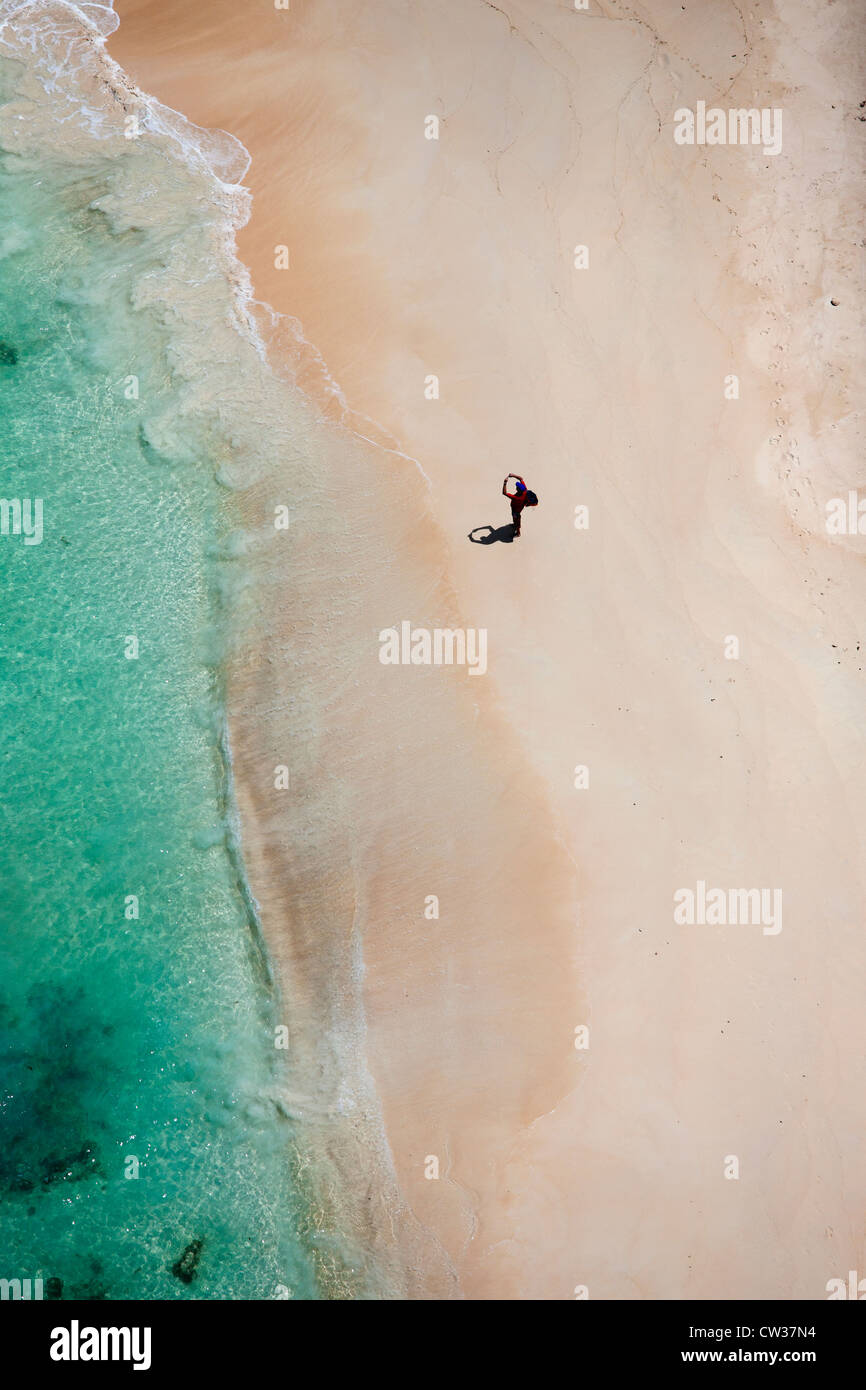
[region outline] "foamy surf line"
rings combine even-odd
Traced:
[[[232,857],[230,782],[220,731],[227,713],[219,674],[226,661],[227,600],[237,588],[222,540],[231,515],[218,475],[231,446],[217,437],[215,413],[192,383],[213,342],[213,370],[224,373],[237,339],[226,310],[230,297],[221,277],[195,274],[209,220],[201,176],[177,178],[176,160],[125,141],[94,99],[85,114],[77,94],[89,98],[88,68],[76,50],[64,69],[65,37],[46,62],[34,61],[32,29],[17,47],[3,34],[0,180],[8,235],[0,252],[5,295],[3,386],[9,429],[2,448],[6,480],[37,478],[46,500],[46,536],[28,567],[4,552],[7,661],[18,662],[18,682],[3,681],[4,725],[34,762],[60,726],[63,776],[3,789],[18,877],[29,885],[15,922],[4,913],[3,942],[10,994],[22,1007],[1,1047],[23,1057],[7,1124],[18,1172],[2,1171],[4,1249],[46,1267],[67,1296],[207,1296],[273,1296],[279,1282],[308,1297],[313,1283],[293,1227],[296,1202],[285,1154],[290,1135],[273,1101],[286,1074],[273,1049],[266,975],[246,945],[250,924],[244,879]],[[45,999],[68,999],[67,1035],[76,1055],[76,1084],[56,1093],[57,1056],[40,1052],[38,1032]],[[133,1134],[131,1184],[89,1180],[115,1176],[119,1136]],[[75,1239],[54,1221],[78,1197]],[[38,1187],[42,1211],[37,1221],[17,1195]],[[69,1156],[63,1180],[83,1184],[68,1196],[55,1172],[58,1152]],[[51,1098],[34,1124],[27,1114],[33,1090]],[[91,1281],[85,1266],[96,1250],[106,1277]],[[43,628],[54,633],[53,660],[42,662]],[[124,1259],[124,1247],[138,1238],[148,1258]],[[57,857],[49,827],[60,825],[67,853]],[[61,931],[58,897],[74,920]],[[132,630],[119,652],[114,634]],[[220,1207],[202,1196],[220,1188]],[[98,684],[99,700],[81,698]]]
[[[92,4],[78,6],[67,0],[51,0],[47,5],[37,0],[22,5],[12,0],[0,0],[0,39],[13,50],[20,44],[25,45],[43,72],[46,91],[60,91],[62,78],[67,80],[96,58],[103,69],[102,76],[113,97],[124,105],[122,96],[111,86],[112,78],[135,105],[125,111],[130,120],[142,122],[142,129],[169,137],[195,166],[208,170],[225,189],[240,188],[252,159],[244,144],[229,132],[203,130],[180,113],[140,90],[105,49],[106,42],[119,26],[120,20],[112,6]],[[99,120],[105,119],[105,109],[92,105],[86,112]],[[86,45],[74,63],[76,43]],[[57,23],[57,16],[63,16],[67,25]],[[135,138],[128,126],[127,138]]]
[[[124,137],[132,140],[147,134],[168,139],[191,168],[207,175],[231,206],[225,221],[223,241],[224,269],[235,296],[238,331],[244,333],[268,368],[281,377],[287,364],[296,359],[298,368],[286,378],[303,391],[296,377],[304,371],[313,371],[316,390],[303,392],[322,418],[330,418],[361,440],[413,465],[429,490],[432,482],[418,459],[402,450],[391,434],[373,418],[352,409],[317,349],[304,335],[300,321],[255,298],[249,270],[237,255],[237,233],[251,216],[251,196],[243,181],[253,160],[246,146],[230,132],[199,127],[182,113],[140,89],[107,51],[107,42],[121,22],[113,6],[95,4],[78,6],[67,0],[54,0],[48,5],[0,0],[0,47],[25,47],[41,70],[46,92],[63,93],[63,84],[96,60],[105,89],[124,111]],[[105,135],[107,108],[87,101],[81,93],[81,112],[88,117],[91,131],[99,137]],[[338,407],[331,417],[321,403],[329,398]],[[286,336],[293,342],[287,352]]]
[[[278,451],[286,410],[303,391],[270,369],[265,343],[257,337],[248,274],[235,255],[235,232],[249,216],[249,191],[225,179],[227,154],[215,169],[208,135],[168,108],[144,96],[104,50],[105,39],[116,27],[116,15],[106,6],[88,12],[69,3],[0,7],[0,55],[25,65],[18,94],[0,109],[0,137],[6,150],[41,158],[73,188],[77,179],[92,180],[100,192],[85,209],[103,215],[112,234],[154,235],[158,252],[129,297],[134,310],[143,312],[143,332],[152,317],[166,334],[164,348],[174,394],[169,408],[153,406],[142,423],[142,447],[155,468],[178,463],[194,468],[211,454],[198,448],[198,429],[221,435],[214,443],[213,473],[228,490],[242,493],[260,474],[261,420],[268,410],[278,411],[270,447]],[[385,1134],[370,1080],[361,1061],[365,1028],[363,1012],[351,1016],[347,1005],[341,1023],[346,1038],[338,1045],[345,1063],[324,1101],[316,1093],[318,1078],[290,1059],[301,1080],[267,1098],[306,1124],[302,1145],[315,1170],[321,1151],[333,1146],[336,1121],[363,1113],[365,1152],[390,1184],[392,1212],[400,1208]],[[217,737],[223,764],[225,803],[218,827],[200,837],[199,849],[224,843],[232,860],[253,939],[261,928],[260,913],[244,866],[239,869],[241,841],[230,746],[226,734]],[[334,1253],[351,1237],[352,1221],[330,1229],[320,1214],[310,1244],[328,1246],[329,1270],[337,1263],[380,1287],[377,1270],[365,1266],[364,1252]],[[247,542],[218,556],[236,559],[262,543],[254,525],[241,531]],[[228,656],[221,646],[209,652],[206,665],[221,673]],[[218,722],[235,716],[222,699]],[[313,1193],[317,1212],[324,1207],[319,1189]],[[243,147],[229,135],[233,157]],[[286,1000],[291,1013],[301,1009],[296,999]],[[141,104],[147,104],[148,127],[142,123]],[[145,140],[129,135],[136,122]],[[242,585],[231,599],[243,603]],[[207,258],[200,256],[205,235]]]

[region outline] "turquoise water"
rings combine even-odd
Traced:
[[[234,846],[222,737],[220,670],[228,621],[224,600],[233,585],[231,496],[216,478],[223,445],[207,421],[179,408],[185,386],[170,321],[147,306],[146,286],[164,268],[173,219],[119,223],[93,204],[117,193],[148,157],[153,188],[169,166],[131,144],[121,169],[113,152],[72,163],[54,151],[3,154],[0,166],[0,412],[0,497],[43,500],[43,538],[27,546],[22,535],[0,535],[0,816],[4,887],[0,899],[0,1277],[41,1277],[66,1298],[316,1298],[311,1259],[300,1234],[306,1217],[290,1176],[291,1130],[272,1099],[280,1081],[273,1039],[276,1004]],[[1,79],[10,97],[20,70],[6,67]],[[187,235],[195,235],[195,205],[182,218]]]

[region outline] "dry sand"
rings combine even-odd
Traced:
[[[297,1052],[309,1062],[327,1034],[330,1062],[370,1072],[369,1107],[382,1106],[394,1181],[355,1174],[359,1241],[403,1265],[410,1297],[600,1298],[825,1297],[826,1280],[866,1266],[864,1243],[864,933],[863,539],[827,536],[824,503],[865,482],[852,388],[861,368],[862,18],[849,0],[617,4],[514,3],[293,0],[289,12],[224,2],[181,11],[162,0],[117,0],[122,24],[109,49],[140,85],[200,124],[232,130],[252,152],[253,218],[238,240],[260,298],[299,320],[352,410],[374,419],[419,466],[336,435],[329,474],[309,483],[267,640],[236,686],[234,741],[251,878],[298,1017]],[[488,629],[490,673],[380,666],[375,633],[402,620]],[[674,111],[697,104],[783,109],[783,152],[675,144]],[[672,894],[701,880],[713,887],[783,889],[783,929],[675,924]],[[509,520],[499,486],[512,469],[541,495],[517,543],[470,544],[471,529]],[[264,789],[262,768],[292,761],[292,809]],[[322,937],[344,944],[341,979],[319,962]],[[367,1029],[345,1037],[349,994],[362,995]],[[439,895],[439,921],[424,919],[423,900]],[[590,1025],[589,1049],[572,1046],[579,1024]],[[274,269],[276,246],[289,247],[290,269]],[[589,529],[574,528],[576,506],[589,507]],[[441,1178],[425,1179],[427,1156],[438,1156]],[[589,268],[574,268],[575,246],[588,247]],[[589,788],[574,788],[577,764],[589,768]],[[439,116],[439,139],[424,138],[428,116]]]

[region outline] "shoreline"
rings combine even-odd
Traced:
[[[19,439],[31,445],[56,527],[18,596],[50,624],[56,661],[31,708],[14,708],[22,741],[73,711],[61,743],[69,861],[54,878],[76,923],[69,933],[53,931],[57,912],[22,911],[22,951],[21,989],[35,972],[20,1027],[31,1033],[30,1005],[55,998],[70,1017],[66,1044],[76,1056],[60,1103],[55,1073],[34,1081],[35,1124],[10,1138],[45,1189],[68,1164],[56,1155],[84,1144],[63,1180],[106,1179],[72,1191],[56,1188],[35,1225],[13,1206],[8,1213],[11,1248],[37,1255],[69,1297],[176,1297],[191,1282],[204,1297],[268,1297],[281,1277],[303,1298],[313,1290],[306,1253],[296,1239],[294,1197],[280,1153],[288,1126],[266,1107],[279,1071],[268,1048],[270,997],[251,935],[243,875],[231,845],[230,769],[219,678],[221,631],[217,611],[233,583],[221,560],[225,518],[217,475],[196,473],[193,450],[207,447],[208,420],[178,380],[176,347],[196,361],[198,340],[182,330],[191,303],[207,333],[210,286],[189,279],[186,254],[226,210],[218,201],[190,220],[184,194],[196,191],[196,176],[165,147],[131,151],[123,141],[114,71],[75,15],[68,35],[56,32],[59,10],[33,12],[33,31],[16,45],[4,34],[3,163],[15,234],[4,247],[6,278],[20,277],[21,307],[5,366],[21,366],[7,383],[19,409]],[[142,187],[159,189],[162,246],[137,206],[133,237],[126,236]],[[35,813],[48,828],[60,813],[48,782],[43,806],[20,789],[19,826]],[[120,622],[125,633],[133,612],[136,668],[113,662]],[[144,1170],[135,1198],[118,1173],[120,1144]],[[30,853],[36,880],[53,866],[45,848],[57,843],[48,829]],[[119,398],[118,363],[133,366],[134,391]],[[20,1064],[29,1073],[44,1060],[32,1038]],[[78,1201],[78,1240],[62,1214]],[[214,342],[223,329],[218,285]],[[20,1193],[37,1185],[21,1170]],[[50,433],[65,411],[67,432]],[[82,697],[97,682],[101,700]],[[22,873],[29,852],[22,830]],[[34,397],[42,411],[27,418]]]
[[[217,312],[223,300],[224,317],[213,327],[237,346],[240,387],[225,389],[216,409],[195,378],[213,369],[206,328],[191,319],[197,333],[182,335],[187,305],[166,295],[164,286],[143,299],[143,307],[171,303],[172,315],[161,320],[173,348],[182,348],[187,360],[175,358],[178,416],[188,413],[211,437],[215,477],[233,496],[230,505],[239,524],[246,498],[273,481],[257,443],[258,425],[252,411],[252,397],[283,448],[290,443],[291,429],[307,428],[313,436],[320,428],[313,413],[263,364],[247,270],[233,255],[234,232],[249,203],[245,191],[220,181],[200,145],[190,161],[190,143],[177,128],[185,119],[174,108],[166,125],[159,102],[146,96],[99,44],[74,11],[61,4],[58,11],[71,17],[73,42],[83,39],[80,70],[71,81],[64,99],[75,102],[85,94],[84,107],[106,137],[106,159],[126,151],[117,131],[116,103],[128,114],[145,101],[155,122],[156,140],[169,139],[169,163],[178,160],[181,197],[200,179],[209,187],[212,200],[211,227]],[[343,1126],[332,1094],[354,1074],[348,1065],[339,1077],[312,1058],[307,1075],[301,1074],[299,1045],[287,1079],[274,1075],[259,1099],[292,1120],[292,1137],[285,1161],[298,1183],[297,1198],[306,1197],[308,1212],[300,1225],[326,1297],[396,1297],[405,1285],[401,1260],[384,1251],[381,1270],[371,1253],[370,1220],[351,1190],[360,1155],[378,1169],[369,1191],[388,1185],[387,1154],[383,1154],[374,1098],[367,1097],[368,1113]],[[233,754],[238,717],[231,700],[234,681],[248,654],[241,639],[242,613],[254,618],[247,603],[256,548],[261,544],[262,515],[255,505],[246,515],[246,529],[212,545],[211,599],[216,610],[232,609],[230,628],[203,633],[202,665],[222,669],[220,712],[226,722],[214,731],[213,766],[218,767],[225,849],[245,921],[246,952],[255,973],[268,975],[281,956],[265,929],[255,885],[247,869],[251,854],[242,819],[243,779]],[[267,995],[267,1009],[289,1006],[289,1027],[296,1037],[305,1032],[309,1056],[320,1021],[319,1010],[301,1024],[302,1000],[292,992],[292,978],[259,979]],[[101,209],[121,235],[130,226],[124,180],[120,176]],[[37,49],[40,65],[51,70],[55,31],[45,36],[42,13],[36,15],[37,39],[47,38],[45,51]],[[233,562],[240,558],[248,570],[244,580],[233,576]],[[260,928],[269,959],[261,958],[253,926]],[[400,1201],[391,1193],[388,1204],[396,1219]],[[342,1022],[352,1027],[350,998]],[[253,379],[248,371],[254,354],[259,354]],[[193,295],[202,295],[202,283],[196,278]],[[166,275],[182,270],[180,260]],[[235,861],[239,843],[243,864]]]
[[[441,1245],[406,1202],[399,1189],[389,1182],[387,1154],[380,1151],[376,1201],[381,1208],[381,1215],[371,1224],[359,1209],[357,1195],[351,1190],[356,1177],[358,1148],[370,1154],[370,1144],[376,1149],[377,1143],[367,1125],[366,1115],[362,1116],[360,1131],[353,1134],[345,1115],[334,1129],[327,1118],[312,1146],[319,1160],[325,1154],[333,1161],[336,1177],[331,1193],[335,1209],[343,1211],[342,1227],[351,1242],[353,1232],[362,1232],[361,1249],[374,1251],[393,1286],[399,1287],[402,1279],[410,1297],[460,1297],[457,1277],[452,1268],[453,1257],[465,1246],[468,1230],[475,1229],[479,1217],[467,1211],[463,1185],[448,1178],[448,1196],[439,1204],[440,1211],[425,1219],[443,1234],[452,1255],[446,1255]],[[269,814],[273,822],[275,807],[266,812],[256,798],[262,793],[240,770],[262,764],[262,749],[254,741],[248,746],[244,734],[254,719],[240,717],[238,710],[243,707],[250,709],[254,696],[245,691],[234,700],[232,746],[236,751],[236,786],[243,830],[243,851],[256,900],[262,905],[261,920],[272,955],[281,967],[284,995],[291,1012],[304,1014],[303,978],[299,995],[299,980],[308,964],[296,942],[291,946],[286,937],[286,922],[293,917],[293,894],[285,890],[285,884],[264,886],[268,882],[269,870],[266,861],[280,832],[266,822]],[[330,1067],[317,1056],[316,1034],[336,1003],[333,981],[313,987],[310,1021],[299,1024],[293,1019],[291,1028],[294,1058],[301,1076],[313,1076],[319,1071],[326,1093],[325,1106],[327,1110],[327,1093],[343,1078],[343,1086],[352,1074],[352,1067],[345,1062],[340,1066]],[[541,792],[535,808],[533,831],[525,833],[530,848],[522,847],[521,853],[529,865],[534,857],[545,866],[545,876],[555,893],[555,878],[570,877],[572,870],[568,858],[561,850],[559,837],[553,827],[547,830]],[[388,493],[395,483],[388,475],[393,466],[388,461],[388,452],[414,464],[423,479],[429,483],[418,460],[398,449],[386,437],[381,439],[386,451],[373,466],[367,491],[385,490],[378,506],[366,520],[370,527],[394,500]],[[528,974],[520,959],[526,957],[530,976],[538,967],[533,963],[534,949],[520,930],[508,969],[521,971],[519,989],[516,978],[509,986],[509,1011],[526,1015],[526,1001],[521,994]],[[558,993],[577,999],[577,991],[570,983],[569,971],[562,968],[571,953],[564,940],[563,950],[557,960],[548,958],[544,967],[551,978],[539,995],[539,1002],[548,1003]],[[349,452],[348,469],[361,467],[359,444],[370,443],[348,426],[349,436],[343,435],[346,411],[343,401],[337,398],[338,418],[321,427],[329,436],[329,447],[334,447],[341,437]],[[459,1077],[465,1069],[462,1054],[453,1048],[447,1086],[457,1091],[449,1097],[450,1107],[458,1106],[468,1115],[477,1109],[477,1082],[462,1098]],[[493,890],[501,903],[498,914],[488,911],[489,928],[506,937],[518,927],[518,922],[510,929],[507,924],[514,915],[513,907],[501,897],[514,873],[505,872],[506,887]],[[533,1106],[528,1118],[533,1119],[540,1110],[557,1101],[568,1087],[567,1081],[552,1081],[543,1071],[537,1088],[546,1099]],[[421,603],[430,602],[430,580],[441,568],[437,557],[442,543],[431,541],[427,545],[427,566],[420,584]],[[539,1037],[554,1030],[528,1016],[518,1030],[513,1049],[523,1046],[520,1040],[525,1032],[527,1041],[537,1033],[529,1048],[530,1059],[538,1048]],[[431,527],[431,518],[413,479],[401,478],[401,485],[414,499],[408,504],[417,515],[420,526]],[[546,1067],[563,1077],[572,1075],[574,1067],[569,1050],[560,1044],[551,1053]],[[453,966],[473,974],[477,969],[473,957],[488,950],[483,939],[454,960]],[[363,1051],[364,1039],[358,1034],[351,1010],[342,1017],[339,1028],[344,1034],[342,1047],[351,1036],[357,1048]],[[496,816],[492,801],[482,820],[491,827],[487,835],[500,833],[508,819]],[[508,1087],[528,1066],[515,1049]],[[320,360],[315,349],[302,341],[300,351],[305,361],[311,361],[314,371],[318,369]],[[352,992],[351,972],[344,961],[341,984],[337,988],[344,998]],[[261,529],[261,514],[254,500],[248,514],[251,533]],[[421,1085],[434,1088],[429,1061],[421,1060],[417,1065],[426,1079]],[[425,1184],[422,1161],[410,1158],[417,1171],[414,1181],[417,1203],[418,1183]],[[316,1121],[302,1107],[301,1111],[308,1137],[316,1132]],[[460,718],[463,739],[471,721],[477,718],[477,700],[470,703],[476,712]],[[315,403],[320,411],[334,401],[327,377],[327,391]],[[379,1042],[381,1065],[387,1066],[392,1047]],[[393,1247],[395,1223],[409,1226],[406,1236],[397,1235],[397,1252]],[[466,1162],[467,1169],[489,1162],[481,1152]],[[376,1092],[368,1092],[361,1103],[369,1109],[377,1105]],[[521,821],[517,819],[508,834],[517,843]],[[527,781],[527,770],[520,771],[518,763],[513,773],[523,784]],[[554,905],[544,910],[551,923],[560,910]],[[574,894],[564,881],[559,893],[567,900]],[[443,619],[442,611],[439,607],[430,619],[432,625]],[[454,599],[445,591],[438,600],[450,606]],[[245,678],[236,672],[233,683],[237,692]],[[322,1103],[322,1096],[315,1096],[312,1105],[313,1115]],[[470,860],[464,872],[466,882],[471,879],[473,865]],[[509,1106],[508,1091],[500,1098],[507,1116]],[[437,822],[444,826],[448,818],[444,805]],[[483,1084],[496,1094],[497,1086],[490,1077]],[[318,918],[305,927],[308,933],[318,928]],[[395,1039],[392,1051],[398,1056],[402,1044]],[[448,618],[448,625],[459,625],[459,615]],[[405,1191],[408,1179],[404,1170],[400,1187]],[[314,588],[320,589],[321,574],[314,576]],[[282,835],[283,854],[292,854]],[[501,739],[504,744],[511,741],[503,727]],[[473,1027],[471,1012],[462,1026]],[[422,815],[420,825],[429,830],[428,819]],[[343,644],[349,647],[354,637],[348,633]],[[423,706],[423,718],[430,719],[430,708]],[[385,1019],[385,1034],[395,1024]],[[298,839],[303,837],[305,825],[298,826]],[[347,1202],[352,1213],[347,1223],[345,1214]],[[393,1136],[397,1121],[385,1130]],[[294,336],[293,325],[289,320],[285,325]],[[346,549],[346,536],[341,536],[342,550]],[[338,905],[344,890],[337,888]],[[354,1085],[359,1085],[363,1079],[356,1074]],[[370,865],[370,875],[375,877],[376,867]],[[241,660],[240,667],[250,657],[248,652]],[[417,1140],[408,1141],[414,1151]],[[294,935],[300,934],[297,924],[293,928]],[[569,914],[567,908],[563,911],[563,921]],[[536,1070],[536,1063],[530,1062],[530,1070]],[[413,1112],[421,1101],[413,1101]],[[451,1163],[443,1159],[448,1172]],[[445,700],[446,705],[452,701],[450,694]],[[398,1020],[398,1030],[406,1025]],[[356,978],[354,982],[356,991],[360,981]],[[383,1232],[386,1248],[382,1251]],[[391,603],[386,595],[383,603]],[[418,754],[424,757],[423,746]],[[343,1136],[338,1132],[342,1124]]]

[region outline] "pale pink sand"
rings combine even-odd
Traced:
[[[216,2],[180,13],[162,0],[118,0],[122,25],[110,48],[139,84],[202,124],[231,129],[252,151],[253,218],[238,242],[261,297],[298,318],[354,411],[372,417],[430,477],[429,500],[414,465],[343,440],[302,500],[305,522],[282,578],[286,605],[236,688],[235,744],[252,879],[290,997],[307,999],[297,1052],[309,1057],[333,1024],[334,1052],[359,990],[368,1027],[351,1041],[371,1075],[370,1107],[381,1106],[396,1181],[370,1177],[374,1209],[361,1239],[407,1264],[410,1295],[543,1298],[724,1297],[824,1297],[826,1280],[864,1265],[864,1066],[862,541],[827,538],[824,501],[865,481],[852,390],[863,350],[859,290],[862,19],[852,2],[594,4],[442,1],[433,7],[374,0],[294,0],[290,12]],[[379,666],[375,633],[401,619],[487,628],[491,671],[483,679]],[[675,145],[672,113],[698,102],[783,109],[783,153]],[[782,888],[784,929],[675,925],[672,893],[701,879],[713,886]],[[509,519],[498,487],[509,469],[525,475],[542,499],[517,544],[469,545],[469,530]],[[297,794],[287,810],[262,779],[289,745]],[[341,980],[318,964],[321,933],[345,946]],[[425,894],[440,893],[440,921],[422,918]],[[579,1024],[592,1026],[587,1052],[571,1045]],[[290,247],[290,270],[273,268],[278,244]],[[589,531],[574,529],[576,505],[589,506]],[[428,115],[441,117],[438,142],[423,137]],[[574,789],[575,765],[589,766],[589,789]],[[439,1156],[441,1179],[424,1178],[426,1156]],[[574,269],[576,245],[589,247],[589,269]],[[724,398],[727,374],[739,376],[739,399]],[[724,1179],[727,1156],[739,1158],[740,1180]],[[724,659],[727,636],[739,637],[740,659]],[[429,374],[439,377],[439,400],[424,397]]]

